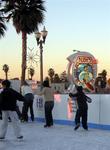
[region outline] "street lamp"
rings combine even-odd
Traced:
[[[43,81],[43,44],[45,44],[45,42],[48,31],[46,31],[45,26],[44,26],[43,30],[40,32],[35,32],[36,42],[37,40],[37,45],[39,46],[40,50],[40,80],[42,84]]]

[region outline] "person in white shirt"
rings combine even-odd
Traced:
[[[33,106],[33,101],[34,97],[33,92],[31,88],[27,82],[25,81],[23,85],[21,87],[21,91],[22,95],[26,98],[25,99],[22,110],[22,122],[26,121],[27,123],[28,121],[28,110],[30,107],[30,110],[31,120],[34,121],[34,117]]]

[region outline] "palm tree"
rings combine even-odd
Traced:
[[[67,82],[67,76],[66,71],[63,71],[60,76],[60,80],[63,82]]]
[[[22,33],[22,65],[21,82],[21,86],[25,80],[26,65],[27,47],[27,34],[31,34],[32,33],[36,30],[38,30],[38,25],[43,23],[44,19],[44,10],[45,12],[44,1],[42,0],[6,0],[5,2],[4,9],[1,10],[6,14],[8,14],[7,19],[8,17],[8,20],[12,19],[13,23],[14,26],[17,32],[18,33]]]
[[[54,76],[54,83],[60,83],[61,81],[59,75],[56,73]]]
[[[53,77],[55,73],[54,69],[50,68],[48,71],[48,76],[49,74],[51,83],[53,82]]]
[[[29,68],[29,74],[31,77],[31,81],[33,76],[34,76],[35,72],[34,68]]]
[[[4,36],[6,28],[6,26],[5,26],[3,18],[0,16],[0,39],[3,35]]]
[[[107,72],[105,69],[102,71],[102,75],[105,79],[106,78]]]
[[[105,69],[101,72],[102,76],[102,81],[103,81],[102,83],[102,87],[105,88],[106,86],[107,80],[106,75],[107,77],[107,71]]]
[[[5,78],[7,81],[8,77],[9,66],[6,64],[3,65],[3,70],[5,73]]]
[[[4,36],[6,28],[2,14],[2,12],[0,12],[0,38]],[[1,8],[1,4],[0,2],[0,6]]]

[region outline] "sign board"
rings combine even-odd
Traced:
[[[90,92],[94,91],[94,82],[97,75],[97,62],[94,56],[91,54],[87,52],[78,52],[76,53],[71,55],[66,59],[69,61],[68,68],[68,77],[71,83],[72,81],[73,83],[73,84],[82,86],[85,90],[85,91]]]

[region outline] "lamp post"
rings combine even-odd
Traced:
[[[45,44],[45,42],[48,31],[46,31],[45,26],[44,26],[43,30],[40,32],[35,32],[36,42],[37,40],[37,45],[39,46],[40,50],[40,80],[42,84],[43,81],[43,44]]]

